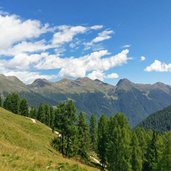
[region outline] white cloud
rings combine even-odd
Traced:
[[[99,71],[93,71],[86,76],[93,80],[97,79],[103,81],[105,76],[105,74],[103,72]]]
[[[121,47],[123,49],[130,48],[131,46],[131,44],[126,44]]]
[[[53,36],[52,44],[58,46],[62,45],[62,44],[71,42],[74,38],[76,36],[79,34],[82,34],[90,30],[98,30],[103,28],[103,26],[101,25],[96,25],[88,27],[84,26],[71,26],[63,25],[58,27],[57,28],[58,32],[56,32]]]
[[[54,47],[50,45],[46,45],[46,44],[45,40],[40,40],[42,41],[32,42],[22,41],[22,42],[15,45],[14,46],[7,49],[2,50],[0,51],[0,55],[13,56],[20,54],[26,53],[29,52],[27,53],[35,52],[33,53],[44,51],[48,49],[52,48]]]
[[[116,73],[113,73],[109,74],[105,77],[111,79],[119,78],[119,75]]]
[[[24,21],[17,16],[15,15],[0,15],[0,50],[2,50],[6,49],[10,47],[14,44],[18,42],[23,41],[27,39],[35,38],[40,36],[40,35],[49,31],[48,25],[43,25],[37,20],[26,20]]]
[[[88,49],[89,49],[96,44],[105,40],[107,40],[111,38],[112,37],[111,34],[115,33],[111,30],[105,30],[103,31],[99,33],[98,33],[97,37],[95,37],[92,41],[85,43],[85,50]]]
[[[93,38],[92,43],[97,43],[111,38],[111,34],[113,34],[113,31],[111,30],[106,30],[102,32],[98,34],[98,35],[94,40]]]
[[[112,79],[119,78],[119,75],[116,73],[106,74],[103,72],[99,70],[95,71],[93,71],[86,76],[93,80],[97,79],[103,81],[104,81],[105,78]]]
[[[154,71],[159,72],[171,72],[171,63],[169,64],[167,64],[158,60],[155,60],[151,65],[146,67],[145,70],[145,71],[150,72]]]
[[[145,61],[146,59],[146,57],[145,56],[141,56],[140,59],[141,61]]]
[[[87,27],[81,26],[64,26],[66,25],[58,27],[59,32],[55,33],[53,36],[52,44],[56,45],[58,45],[56,46],[61,45],[65,43],[71,42],[76,35],[85,33],[88,30]]]
[[[89,27],[93,30],[98,30],[103,28],[103,25],[96,25]]]
[[[91,34],[98,30],[103,29],[103,25],[83,26],[80,25],[76,26],[68,26],[66,25],[50,27],[50,24],[42,24],[40,21],[31,19],[24,20],[18,16],[3,12],[4,13],[0,12],[0,73],[7,75],[14,75],[23,81],[27,83],[31,82],[37,78],[41,78],[52,79],[58,77],[75,77],[83,77],[88,76],[95,79],[96,78],[102,80],[106,78],[117,78],[118,75],[115,73],[107,75],[105,72],[117,66],[120,66],[127,63],[130,58],[128,56],[129,50],[126,49],[115,55],[110,54],[107,50],[101,50],[102,45],[101,43],[105,40],[110,39],[112,34],[115,33],[111,30],[102,30],[91,42],[87,43],[87,46],[92,46],[96,45],[95,51],[89,54],[78,57],[66,57],[65,54],[66,50],[74,50],[81,47],[81,45],[86,46],[84,43],[87,36],[87,34]],[[52,68],[58,70],[55,76],[49,72]],[[77,36],[81,34],[85,37],[82,39]],[[51,75],[44,74],[42,73],[48,73]]]
[[[83,57],[76,58],[70,57],[72,58],[63,58],[57,57],[54,55],[48,55],[40,62],[35,66],[38,69],[46,69],[44,70],[53,69],[60,69],[59,74],[60,77],[84,77],[88,74],[87,73],[95,71],[99,71],[103,72],[126,63],[130,59],[128,56],[128,54],[129,50],[124,50],[120,53],[113,56],[108,56],[109,54],[110,53],[106,50],[102,50],[100,51],[94,52],[88,55],[83,56]],[[94,72],[93,76],[95,74]]]

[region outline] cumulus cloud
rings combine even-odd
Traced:
[[[145,61],[146,59],[146,57],[145,56],[141,56],[140,59],[141,61]]]
[[[103,81],[104,81],[105,78],[112,79],[120,78],[118,77],[120,76],[116,73],[106,74],[103,72],[99,70],[95,71],[93,71],[86,76],[93,80],[97,79]]]
[[[154,71],[159,72],[171,72],[171,63],[169,64],[167,64],[158,60],[155,60],[151,65],[146,67],[145,70],[145,71],[150,72]]]
[[[110,36],[114,33],[113,30],[105,30],[103,31],[99,33],[98,33],[97,37],[95,37],[92,41],[85,43],[85,49],[89,49],[96,44],[105,40],[107,40],[111,38],[113,36]]]
[[[102,50],[100,51],[94,52],[88,55],[83,56],[78,58],[72,58],[74,57],[68,58],[63,58],[57,57],[54,55],[47,56],[40,62],[36,65],[36,68],[39,69],[60,69],[59,74],[60,77],[85,77],[88,72],[98,71],[99,74],[99,71],[103,72],[120,65],[127,63],[127,62],[130,58],[128,56],[129,50],[124,50],[118,54],[112,56],[108,56],[109,54],[110,53],[106,50]],[[94,72],[93,75],[97,74],[97,72]]]
[[[49,31],[48,24],[43,25],[37,20],[24,20],[24,21],[17,16],[15,15],[0,15],[0,50],[2,50],[6,49],[10,47],[14,44],[21,41],[33,38],[39,37],[40,35]]]
[[[105,77],[111,79],[119,78],[119,75],[116,73],[113,73],[109,74]]]
[[[94,71],[90,73],[86,76],[93,80],[97,79],[103,81],[105,76],[105,74],[101,71]]]
[[[50,24],[43,24],[38,20],[30,19],[24,20],[18,16],[9,14],[4,12],[3,14],[1,11],[0,16],[0,73],[7,75],[15,75],[24,82],[29,83],[33,81],[34,79],[39,78],[53,79],[59,77],[61,78],[66,77],[70,77],[74,78],[79,77],[83,77],[87,76],[93,79],[103,80],[106,78],[110,79],[119,77],[116,73],[108,74],[104,73],[117,66],[120,66],[127,63],[130,58],[128,56],[129,51],[130,50],[126,49],[115,55],[114,55],[106,50],[99,50],[102,48],[94,48],[95,51],[85,55],[80,55],[80,57],[70,57],[69,55],[65,56],[65,50],[70,50],[66,48],[76,49],[81,47],[81,43],[83,49],[85,45],[85,37],[88,34],[92,34],[98,30],[103,29],[103,25],[83,26],[82,25],[72,26],[64,25],[51,27]],[[102,30],[92,41],[87,44],[89,46],[95,44],[99,47],[101,47],[97,45],[105,40],[110,39],[114,32],[111,30]],[[50,74],[52,69],[57,71],[56,75]],[[84,37],[83,41],[78,37],[81,33]]]

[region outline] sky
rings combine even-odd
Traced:
[[[98,79],[111,84],[116,84],[120,79],[125,78],[137,83],[148,83],[163,82],[167,84],[171,84],[171,8],[171,0],[162,1],[158,0],[64,0],[0,0],[0,73],[8,76],[13,75],[17,77],[27,84],[29,84],[38,78],[44,78],[50,81],[57,81],[64,78],[75,79],[79,77],[88,77],[92,79]]]

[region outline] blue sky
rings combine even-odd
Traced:
[[[2,0],[0,3],[0,30],[1,34],[0,39],[0,72],[7,75],[15,75],[28,84],[38,77],[42,78],[46,78],[53,81],[61,79],[65,77],[74,78],[87,76],[93,79],[97,78],[112,84],[116,84],[119,79],[123,78],[127,78],[134,82],[151,83],[160,81],[171,84],[170,74],[171,70],[171,2],[168,0],[162,1],[150,0],[144,0],[140,1],[134,0],[86,0],[82,1],[78,0],[31,0],[27,1],[15,0]]]

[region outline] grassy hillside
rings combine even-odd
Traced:
[[[13,114],[1,108],[0,109],[0,170],[7,171],[16,171],[14,170],[21,171],[26,170],[33,171],[42,170],[40,171],[47,170],[61,170],[58,168],[65,168],[63,170],[69,170],[71,171],[78,167],[80,171],[83,170],[94,171],[98,169],[96,169],[80,163],[80,162],[72,159],[68,159],[64,158],[50,146],[50,140],[55,136],[48,127],[38,121],[37,120],[35,124],[30,118],[26,118],[22,116]]]

